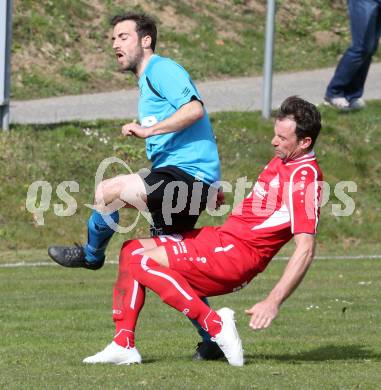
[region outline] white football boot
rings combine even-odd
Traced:
[[[366,106],[366,105],[365,101],[361,98],[358,98],[350,102],[350,108],[353,110],[360,110],[365,108]]]
[[[136,347],[130,348],[125,348],[120,346],[113,341],[112,343],[108,345],[105,349],[98,353],[92,356],[88,357],[83,360],[83,363],[95,364],[98,363],[110,363],[118,365],[140,364],[142,360],[141,356]]]
[[[228,308],[223,308],[217,311],[222,321],[222,327],[221,332],[211,339],[216,342],[222,350],[230,365],[239,367],[243,366],[244,362],[243,354],[242,343],[237,331],[235,324],[234,315],[234,311]]]
[[[348,100],[344,97],[325,97],[324,101],[324,105],[327,105],[335,108],[342,111],[346,111],[350,110],[350,104]]]

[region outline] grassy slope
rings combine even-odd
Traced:
[[[0,285],[2,304],[0,308],[1,331],[0,350],[0,387],[8,389],[30,388],[91,389],[116,389],[135,388],[166,389],[170,388],[193,389],[197,388],[242,389],[378,389],[380,384],[381,335],[380,328],[381,270],[379,260],[350,261],[327,261],[315,262],[301,286],[282,308],[279,316],[270,329],[256,334],[248,326],[244,310],[265,296],[279,277],[286,262],[275,262],[247,288],[237,293],[211,299],[212,307],[230,306],[237,312],[237,326],[243,341],[247,364],[241,369],[229,367],[225,362],[195,362],[191,360],[197,340],[196,332],[183,316],[163,304],[149,291],[137,330],[137,345],[146,364],[139,366],[82,365],[81,360],[106,346],[113,334],[111,315],[112,286],[116,275],[116,266],[107,266],[96,273],[85,270],[70,270],[59,267],[0,269],[3,281]]]
[[[215,78],[258,74],[262,73],[266,0],[167,0],[149,1],[101,0],[94,1],[84,0],[14,0],[14,27],[12,70],[12,97],[26,99],[57,95],[120,89],[133,84],[132,78],[117,73],[114,57],[111,50],[109,17],[121,10],[132,9],[147,11],[156,16],[159,22],[159,38],[157,52],[162,55],[172,57],[186,67],[195,79]],[[278,8],[276,24],[275,71],[310,69],[334,64],[349,42],[349,33],[345,1],[316,0],[312,3],[306,0],[283,0],[278,2]]]
[[[0,219],[0,247],[4,261],[10,261],[9,252],[13,252],[13,259],[37,259],[46,258],[45,248],[52,243],[67,243],[85,240],[86,234],[85,226],[89,211],[83,204],[91,203],[94,189],[94,176],[99,163],[106,157],[117,156],[127,161],[133,170],[147,166],[142,140],[124,139],[119,135],[121,122],[96,122],[90,123],[76,123],[47,126],[18,126],[8,134],[0,134],[0,196],[2,204]],[[369,108],[363,112],[340,114],[328,109],[323,109],[324,127],[317,148],[317,153],[327,181],[331,187],[330,202],[323,208],[320,229],[319,251],[340,254],[371,253],[379,251],[379,232],[381,228],[379,178],[381,173],[379,136],[381,129],[381,101],[369,103]],[[222,162],[223,179],[232,183],[235,189],[236,178],[246,176],[251,183],[272,155],[270,140],[272,136],[272,124],[261,119],[259,113],[220,113],[212,116],[213,125],[217,136]],[[28,187],[36,180],[49,181],[53,191],[49,209],[44,214],[45,226],[37,226],[31,213],[26,210],[26,198]],[[67,180],[75,180],[79,185],[79,193],[71,193],[78,205],[77,211],[72,217],[57,217],[53,210],[53,203],[62,203],[55,194],[56,185]],[[332,203],[342,205],[333,192],[336,183],[344,180],[357,182],[358,193],[349,194],[357,204],[352,217],[335,217],[332,213]],[[127,237],[147,235],[147,224],[141,218],[137,229],[126,235],[118,234],[112,242],[110,256],[114,260],[122,241]],[[210,218],[205,212],[200,219],[199,225],[220,224],[225,217]],[[115,164],[106,173],[108,177],[126,171]],[[134,211],[123,211],[123,221],[132,222],[136,215]],[[233,203],[233,194],[227,194],[228,205]],[[84,128],[90,129],[91,135],[85,135]]]

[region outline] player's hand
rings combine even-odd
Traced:
[[[219,187],[217,195],[216,204],[216,209],[218,210],[221,205],[225,204],[225,198],[224,194],[223,189],[222,187]]]
[[[135,136],[139,138],[145,139],[149,136],[149,132],[146,127],[141,126],[135,122],[125,124],[122,128],[122,134],[125,136]]]
[[[267,328],[271,325],[272,321],[278,316],[279,307],[277,304],[270,301],[265,300],[256,304],[251,308],[245,311],[246,314],[251,316],[249,324],[250,327],[255,330],[259,330]]]

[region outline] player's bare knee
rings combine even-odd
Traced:
[[[161,266],[168,267],[169,267],[169,262],[167,254],[165,247],[161,246],[157,246],[159,247],[149,249],[143,252],[143,254],[152,260],[157,264]]]
[[[155,239],[151,238],[147,238],[143,239],[140,239],[138,240],[142,248],[146,251],[157,247],[157,243],[156,243]]]
[[[100,205],[106,204],[105,199],[105,194],[106,196],[105,190],[106,192],[105,184],[103,181],[98,184],[98,185],[95,192],[95,198],[94,196],[95,204],[98,206],[102,206]]]
[[[115,200],[119,198],[120,189],[117,181],[113,179],[108,179],[101,182],[97,187],[95,193],[95,202],[96,206],[101,207],[109,204]]]

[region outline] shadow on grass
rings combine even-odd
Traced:
[[[381,361],[381,354],[373,351],[366,346],[362,345],[327,345],[314,349],[294,354],[258,354],[246,355],[247,362],[254,362],[260,360],[277,360],[291,363],[306,362],[316,362],[334,360],[355,360],[372,359],[377,361]]]

